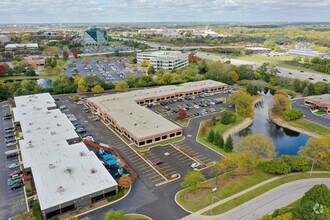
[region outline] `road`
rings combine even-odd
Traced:
[[[276,75],[283,77],[294,79],[305,80],[309,81],[313,83],[320,82],[326,82],[323,80],[327,80],[327,82],[330,82],[330,76],[326,74],[317,73],[307,72],[306,71],[302,72],[299,70],[292,69],[288,68],[280,67],[275,67],[281,72]],[[237,59],[230,59],[226,57],[220,55],[210,54],[202,52],[197,52],[197,57],[210,60],[217,60],[226,61],[230,60],[230,62],[234,65],[252,65],[254,70],[261,66],[261,63],[256,63],[248,61],[245,61]],[[309,78],[314,78],[314,80],[310,80]]]
[[[290,182],[275,188],[245,203],[223,214],[215,216],[197,216],[191,215],[184,218],[186,220],[207,220],[212,219],[221,220],[225,220],[229,219],[236,220],[255,220],[260,219],[263,215],[267,214],[271,214],[274,210],[280,208],[289,204],[295,201],[303,196],[305,192],[306,192],[315,185],[321,183],[325,184],[330,188],[330,178],[316,178],[314,179],[307,179]]]

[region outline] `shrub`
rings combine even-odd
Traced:
[[[39,204],[34,204],[33,207],[33,211],[32,209],[33,215],[35,220],[41,220],[43,219],[40,208]]]
[[[302,111],[298,109],[288,109],[290,110],[286,110],[283,114],[284,119],[287,121],[295,120],[299,119],[303,117],[303,111]]]
[[[286,174],[291,172],[291,169],[289,165],[285,163],[285,161],[281,158],[275,158],[277,159],[273,159],[269,161],[267,161],[262,163],[261,166],[263,169],[265,171],[269,173],[278,174]]]
[[[324,184],[319,184],[314,186],[310,189],[310,190],[306,192],[304,196],[302,198],[301,203],[304,203],[308,201],[312,201],[312,202],[321,204],[327,207],[330,207],[330,191],[326,185]]]
[[[222,124],[227,125],[236,121],[236,115],[232,112],[228,111],[224,111],[221,116],[220,121]]]
[[[209,142],[213,142],[214,141],[215,133],[213,129],[211,129],[208,135],[207,139]]]
[[[310,164],[308,160],[304,157],[300,156],[298,156],[282,155],[284,156],[280,157],[284,160],[287,165],[291,168],[291,172],[297,172],[306,171],[310,169]]]

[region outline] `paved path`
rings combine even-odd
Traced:
[[[283,77],[285,77],[295,79],[306,80],[314,83],[319,82],[323,82],[323,79],[330,81],[330,76],[327,74],[316,73],[308,72],[306,71],[302,72],[299,70],[289,68],[281,67],[277,67],[279,66],[275,67],[281,72],[276,75]],[[235,65],[252,65],[254,69],[258,68],[261,64],[262,63],[258,63],[236,59],[229,59],[223,56],[219,55],[211,54],[207,55],[207,53],[201,52],[197,52],[197,56],[204,59],[215,60],[219,60],[223,61],[230,60],[231,63]],[[309,80],[310,77],[314,78],[314,80]]]
[[[223,214],[215,216],[202,216],[201,214],[211,209],[212,208],[222,204],[246,193],[263,185],[283,177],[284,176],[278,176],[258,184],[220,201],[213,204],[190,215],[181,219],[187,220],[212,219],[220,219],[218,220],[227,219],[237,220],[240,219],[249,220],[261,218],[264,214],[271,213],[276,209],[282,207],[291,203],[303,196],[303,194],[307,191],[313,186],[317,184],[324,183],[330,188],[330,178],[320,178],[306,179],[290,182],[275,188],[245,203]],[[291,175],[296,175],[294,174],[288,174]]]

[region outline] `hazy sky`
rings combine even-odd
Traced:
[[[176,21],[218,21],[251,22],[264,21],[283,22],[306,21],[315,21],[330,22],[330,0],[0,0],[0,23],[39,23],[62,22],[153,22]]]

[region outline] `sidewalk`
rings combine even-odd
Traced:
[[[201,214],[222,204],[238,197],[248,192],[266,184],[281,178],[288,176],[296,175],[302,173],[293,173],[291,174],[290,174],[279,176],[272,178],[253,186],[238,193],[219,201],[214,203],[215,204],[206,207],[202,209],[183,218],[181,219],[184,220],[193,220],[210,219],[214,219],[219,218],[220,215],[209,216],[205,216]],[[330,173],[329,171],[313,171],[313,173]]]

